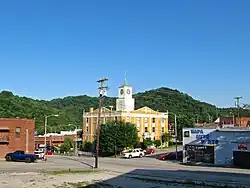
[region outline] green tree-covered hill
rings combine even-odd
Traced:
[[[90,107],[98,107],[98,97],[90,97],[85,95],[79,96],[71,96],[63,98],[50,100],[52,101],[36,100],[25,97],[20,97],[15,95],[9,91],[2,91],[0,94],[0,117],[9,117],[32,118],[36,120],[36,127],[39,133],[43,133],[44,129],[44,116],[51,114],[59,114],[59,117],[51,117],[48,122],[48,124],[52,131],[58,131],[64,129],[69,129],[68,124],[74,124],[80,126],[82,125],[82,115],[84,108],[87,112]],[[216,108],[216,106],[203,102],[194,99],[190,96],[181,92],[167,88],[160,88],[158,89],[152,90],[136,94],[134,96],[136,103],[136,108],[147,106],[155,110],[162,111],[169,111],[178,115],[178,123],[187,126],[199,120],[199,122],[208,122],[210,116],[214,121],[219,115],[230,116],[230,112],[235,110],[226,108],[224,109]],[[104,101],[104,106],[108,106],[112,105],[115,106],[115,98],[111,97],[107,97]],[[250,116],[250,111],[247,110],[242,111],[242,115],[246,116]],[[173,119],[171,115],[169,119]]]

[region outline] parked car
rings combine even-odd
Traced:
[[[21,150],[19,150],[15,151],[16,152],[6,154],[5,158],[7,162],[8,161],[23,161],[27,163],[36,162],[37,158],[38,157],[34,154],[25,154],[25,152]]]
[[[145,151],[145,155],[151,154],[151,155],[155,153],[155,149],[153,148],[147,148]]]
[[[138,157],[140,158],[144,156],[145,154],[143,150],[141,149],[134,149],[129,151],[123,152],[122,157],[124,158],[128,158],[126,159],[130,158],[128,159]]]
[[[46,150],[46,155],[54,155],[54,152],[51,150]]]
[[[176,160],[176,152],[171,152],[164,154],[160,155],[158,159],[161,160]],[[178,151],[177,154],[177,156],[178,160],[182,160],[183,156],[183,152],[182,151]]]
[[[78,150],[77,154],[79,157],[82,156],[90,156],[91,157],[95,155],[91,152],[79,151]]]
[[[44,159],[44,150],[42,149],[36,149],[34,152],[35,156],[36,154],[37,159]]]

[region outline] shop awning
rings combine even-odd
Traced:
[[[0,127],[0,131],[9,131],[10,129],[11,128],[5,127]]]

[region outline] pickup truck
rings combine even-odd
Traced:
[[[123,152],[122,157],[124,158],[128,158],[126,159],[130,158],[128,159],[138,157],[140,158],[144,156],[145,154],[143,150],[141,149],[134,149],[129,151]]]
[[[19,150],[15,151],[16,152],[6,154],[5,158],[7,162],[8,161],[23,161],[27,163],[36,162],[37,158],[38,157],[34,154],[25,154],[25,152],[21,150]]]

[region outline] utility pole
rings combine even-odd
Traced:
[[[99,91],[99,107],[97,124],[96,133],[96,146],[95,163],[95,168],[98,168],[98,164],[99,150],[100,133],[101,125],[101,120],[100,122],[101,114],[102,104],[103,100],[103,96],[105,92],[108,88],[108,87],[103,84],[107,81],[109,80],[106,78],[102,78],[104,79],[101,79],[97,81],[100,85],[98,89]]]
[[[233,98],[236,100],[236,106],[238,110],[238,116],[239,122],[239,126],[241,126],[241,122],[240,113],[240,99],[242,99],[242,97],[241,96]]]

